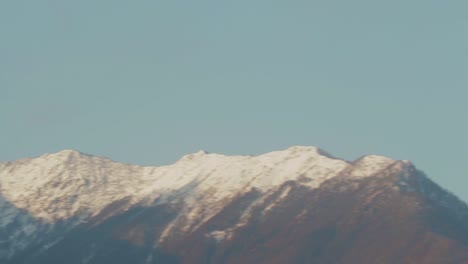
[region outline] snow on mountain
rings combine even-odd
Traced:
[[[0,200],[0,207],[6,212],[0,220],[0,227],[8,225],[15,219],[18,230],[9,235],[11,239],[17,240],[20,245],[10,246],[11,250],[27,246],[27,239],[16,239],[16,235],[26,237],[36,229],[53,228],[55,223],[66,223],[70,228],[100,214],[107,207],[117,201],[123,201],[124,206],[119,210],[125,210],[135,205],[145,205],[163,203],[182,203],[182,208],[177,218],[168,225],[162,234],[161,241],[171,234],[177,232],[191,232],[221,210],[226,202],[236,197],[253,190],[263,193],[271,192],[288,181],[292,181],[311,189],[319,188],[322,183],[347,171],[347,177],[361,178],[371,176],[399,161],[379,156],[366,156],[352,163],[330,156],[318,148],[297,146],[280,151],[276,151],[256,156],[228,156],[201,151],[183,157],[172,165],[157,167],[148,167],[119,163],[106,158],[92,156],[71,150],[67,150],[34,158],[0,164],[0,193],[4,200]],[[276,200],[284,199],[289,194],[286,189]],[[222,233],[215,233],[215,237],[222,238]],[[23,220],[30,216],[36,220]],[[248,209],[243,215],[248,218]],[[7,209],[5,204],[12,204]]]
[[[106,158],[96,157],[70,150],[66,150],[53,154],[47,154],[37,158],[21,160],[0,165],[0,191],[4,197],[18,208],[26,210],[35,217],[49,223],[78,216],[85,217],[96,214],[113,201],[129,198],[131,203],[150,201],[186,189],[183,195],[188,203],[198,201],[200,197],[209,195],[204,201],[209,204],[231,197],[239,192],[254,188],[261,191],[266,191],[289,180],[296,180],[300,177],[309,179],[301,182],[311,188],[317,188],[324,181],[337,175],[347,167],[353,166],[353,176],[360,177],[368,176],[396,161],[387,158],[376,156],[368,156],[360,160],[354,165],[342,160],[322,155],[320,150],[314,147],[292,147],[286,150],[272,152],[257,156],[227,156],[200,151],[183,157],[173,165],[158,167],[147,167],[118,163]]]

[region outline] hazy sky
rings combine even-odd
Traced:
[[[148,0],[144,1],[94,0],[2,0],[0,7],[0,160],[6,161],[69,149],[110,157],[119,161],[149,165],[163,165],[177,160],[181,155],[202,149],[227,154],[258,154],[295,145],[312,145],[320,147],[337,156],[352,160],[364,154],[382,154],[398,159],[410,159],[438,183],[468,201],[468,1],[434,0],[365,0],[212,1]]]

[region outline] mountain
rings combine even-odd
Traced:
[[[0,164],[0,264],[64,264],[191,263],[373,263],[426,263],[443,264],[468,263],[468,209],[467,205],[437,185],[409,162],[374,155],[366,156],[352,162],[336,158],[317,148],[298,146],[257,156],[227,156],[200,151],[183,157],[171,166],[148,167],[125,164],[71,150]]]

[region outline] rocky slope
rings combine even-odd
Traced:
[[[293,147],[288,149],[255,156],[226,156],[202,151],[185,156],[172,165],[160,167],[145,167],[118,163],[111,160],[68,150],[35,158],[0,164],[0,262],[5,263],[286,263],[468,263],[468,208],[464,203],[432,182],[408,161],[399,161],[379,156],[367,156],[353,162],[337,159],[314,147]]]

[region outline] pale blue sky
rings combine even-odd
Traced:
[[[278,1],[200,1],[34,0],[2,0],[0,6],[0,160],[12,160],[70,148],[97,155],[107,156],[119,161],[149,165],[163,165],[177,160],[181,155],[202,149],[227,154],[257,154],[294,145],[317,145],[337,156],[352,160],[364,154],[382,154],[398,159],[409,159],[438,183],[468,201],[468,103],[468,1],[403,0],[309,1],[298,0]]]

